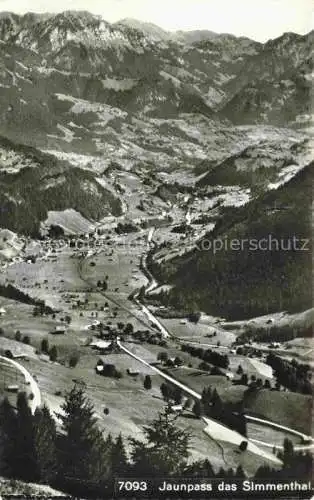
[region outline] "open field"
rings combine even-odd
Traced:
[[[298,445],[302,444],[301,439],[296,435],[266,426],[251,422],[247,422],[247,435],[249,439],[255,439],[269,444],[275,446],[282,446],[285,438],[288,438],[294,445]]]
[[[204,387],[210,387],[208,386],[216,387],[219,392],[219,389],[227,387],[230,383],[225,376],[212,376],[203,371],[196,369],[189,368],[184,366],[179,368],[171,368],[167,369],[167,373],[194,390],[201,393]]]
[[[124,353],[101,355],[91,349],[87,344],[93,339],[96,332],[90,329],[95,320],[114,326],[119,322],[131,322],[135,330],[154,330],[141,309],[127,298],[132,290],[146,284],[147,280],[138,267],[143,246],[116,245],[113,250],[107,250],[85,259],[80,270],[80,259],[72,257],[69,250],[57,252],[51,259],[33,264],[17,263],[8,269],[8,278],[31,294],[45,299],[60,310],[53,316],[33,316],[33,307],[2,298],[0,305],[6,308],[6,313],[2,320],[8,346],[33,351],[26,361],[21,361],[37,379],[43,398],[58,419],[65,393],[72,387],[76,379],[85,382],[88,397],[92,400],[100,427],[104,432],[116,435],[121,432],[126,439],[131,435],[141,439],[143,435],[142,427],[156,417],[165,404],[161,397],[160,388],[163,379],[149,368]],[[155,363],[159,352],[166,351],[169,357],[179,356],[184,361],[184,366],[167,370],[169,374],[201,394],[204,387],[216,387],[223,401],[236,403],[241,400],[247,387],[235,385],[225,376],[212,376],[197,368],[201,360],[181,351],[180,344],[169,338],[165,347],[144,342],[139,343],[130,339],[124,343],[129,350],[149,363]],[[188,322],[182,325],[179,319],[161,320],[164,325],[177,336],[201,343],[203,348],[217,349],[219,353],[228,355],[230,361],[229,372],[236,373],[239,364],[250,375],[262,378],[269,374],[267,366],[260,361],[232,354],[230,345],[236,338],[234,334],[215,326],[214,322],[205,319],[196,325]],[[269,460],[257,456],[249,451],[239,455],[237,447],[222,441],[217,443],[208,436],[204,439],[204,423],[193,417],[191,412],[185,411],[177,420],[179,427],[192,429],[191,460],[209,457],[216,471],[221,467],[236,467],[241,462],[248,473]],[[95,366],[98,359],[114,364],[122,374],[122,379],[105,378],[95,374]],[[56,345],[58,354],[58,362],[54,363],[46,356],[39,353],[42,338],[47,338],[50,346]],[[65,324],[65,316],[71,316],[65,335],[51,335],[54,326]],[[16,329],[29,336],[31,347],[14,340]],[[107,275],[108,286],[104,295],[95,289],[98,280],[104,280]],[[152,390],[146,391],[143,387],[144,376],[148,374],[152,377]],[[78,363],[74,368],[69,368],[68,362],[72,353],[77,355]],[[138,375],[128,376],[127,369],[138,371]],[[258,439],[260,430],[253,427],[254,438]],[[103,412],[104,408],[109,408],[109,415],[105,416]],[[212,343],[218,342],[222,345],[213,347]],[[276,442],[280,442],[279,433]]]
[[[158,412],[165,406],[161,397],[159,388],[162,380],[158,375],[152,375],[152,390],[146,391],[143,387],[144,374],[149,373],[149,369],[143,369],[143,365],[136,364],[136,361],[123,354],[111,355],[101,357],[107,362],[113,362],[123,372],[123,377],[117,380],[94,375],[94,367],[99,356],[92,354],[86,354],[80,361],[76,368],[70,369],[57,363],[44,362],[40,360],[31,360],[23,363],[37,379],[42,392],[44,401],[48,404],[49,408],[57,414],[62,412],[60,410],[65,392],[71,388],[74,380],[83,380],[86,385],[87,396],[92,400],[95,407],[95,412],[100,427],[106,434],[110,432],[114,437],[121,432],[125,438],[131,437],[143,438],[142,427],[157,416]],[[210,457],[213,465],[217,470],[225,464],[221,454],[221,448],[211,439],[204,439],[202,431],[204,426],[199,419],[179,417],[178,424],[181,428],[189,429],[192,433],[191,452],[191,461],[198,459]],[[135,377],[128,376],[126,372],[127,368],[138,369],[140,373]],[[109,407],[109,415],[104,416],[103,411],[105,407]],[[237,467],[237,457],[234,456],[233,466]],[[259,465],[264,461],[258,461]]]
[[[280,424],[308,434],[313,433],[313,420],[312,397],[292,392],[261,390],[254,394],[250,394],[245,401],[245,406],[247,410],[256,416],[263,418],[268,419]]]
[[[210,324],[206,321],[202,322],[202,319],[197,325],[186,320],[184,324],[182,324],[180,319],[176,318],[172,319],[164,318],[159,318],[162,324],[174,335],[183,339],[194,341],[206,345],[217,345],[217,341],[222,346],[228,347],[235,341],[236,337],[233,333],[221,329],[218,324]]]

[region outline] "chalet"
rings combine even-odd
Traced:
[[[95,369],[97,374],[102,374],[102,373],[104,370],[104,365],[102,364],[97,364]]]
[[[0,309],[0,317],[4,316],[6,314],[6,310],[2,307]]]
[[[50,333],[54,335],[62,335],[66,333],[66,327],[63,325],[56,325],[54,329]]]
[[[92,342],[89,345],[92,349],[97,350],[97,351],[106,354],[104,353],[108,353],[112,352],[113,345],[112,341],[100,340],[96,340]]]
[[[177,412],[181,412],[183,410],[183,406],[180,404],[176,404],[178,405],[172,405],[171,407],[171,411],[176,413]]]
[[[14,384],[6,386],[6,391],[12,393],[17,393],[19,390],[19,386]]]
[[[135,377],[139,375],[139,371],[131,368],[129,368],[127,369],[127,373],[129,376],[133,376]]]

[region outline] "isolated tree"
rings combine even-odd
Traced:
[[[94,415],[94,408],[91,402],[86,397],[83,386],[76,384],[66,396],[65,401],[61,408],[64,412],[60,416],[64,433],[62,442],[61,465],[61,473],[63,478],[71,483],[74,481],[79,481],[83,484],[90,484],[99,485],[104,481],[108,474],[109,468],[109,462],[105,444],[101,431],[97,428],[97,420]]]
[[[38,474],[41,481],[45,483],[49,483],[55,479],[57,472],[57,459],[56,440],[57,438],[55,421],[53,419],[48,409],[45,405],[42,409],[36,409],[34,417],[34,444],[36,456]]]
[[[180,475],[183,471],[187,464],[189,443],[191,435],[188,431],[179,429],[175,423],[177,417],[171,414],[171,410],[168,405],[151,424],[143,428],[145,436],[145,443],[132,438],[130,440],[132,448],[132,458],[134,465],[135,471],[139,473],[142,477],[146,475]]]
[[[212,400],[212,392],[210,387],[206,387],[208,388],[204,388],[202,392],[202,398],[201,400],[203,407],[205,415],[209,416],[211,414]]]
[[[56,361],[58,356],[57,348],[54,344],[54,346],[52,346],[49,352],[49,357],[52,362],[55,362]]]
[[[21,339],[21,334],[20,330],[17,330],[15,333],[15,339],[16,341],[20,341]]]
[[[188,316],[189,321],[195,323],[196,325],[199,321],[201,317],[201,313],[197,311],[190,313]]]
[[[47,338],[43,338],[45,339],[42,339],[41,344],[41,351],[46,354],[50,353],[49,352],[49,342]]]
[[[248,442],[246,441],[242,441],[239,446],[240,451],[244,452],[245,451],[246,451],[248,446]]]
[[[144,381],[144,387],[146,390],[150,390],[152,387],[152,381],[150,375],[146,375]]]
[[[169,398],[170,394],[169,386],[167,384],[163,383],[162,383],[160,387],[160,390],[163,397],[166,402]]]
[[[216,389],[217,388],[215,388],[212,395],[212,401],[211,399],[212,404],[211,409],[213,417],[214,416],[218,418],[222,415],[223,409],[223,407],[221,399]]]
[[[72,320],[71,316],[70,315],[66,315],[65,317],[65,321],[69,326]]]
[[[240,384],[243,385],[247,385],[248,383],[248,375],[245,373],[243,373],[240,380]]]
[[[267,378],[264,382],[264,388],[267,389],[271,389],[271,384],[269,380]]]
[[[237,372],[236,373],[240,375],[244,374],[243,373],[243,369],[241,365],[239,365],[237,369]]]
[[[133,334],[134,330],[134,328],[132,324],[131,323],[127,323],[127,326],[126,324],[124,332],[126,335],[130,335]]]

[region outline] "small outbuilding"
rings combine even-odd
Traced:
[[[56,325],[54,329],[50,333],[54,335],[63,335],[65,334],[67,329],[66,328],[64,325]]]

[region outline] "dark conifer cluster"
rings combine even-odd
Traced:
[[[87,498],[107,498],[112,494],[115,478],[138,477],[188,477],[210,478],[221,477],[242,479],[246,477],[241,465],[236,469],[214,471],[209,460],[200,460],[191,464],[188,460],[191,437],[189,431],[181,429],[176,422],[178,415],[172,414],[170,404],[148,425],[143,428],[145,439],[141,441],[135,438],[129,438],[127,448],[121,434],[113,438],[110,434],[106,435],[99,429],[93,405],[86,395],[84,386],[77,384],[66,395],[61,414],[56,415],[63,425],[58,429],[55,420],[46,406],[36,410],[34,416],[31,412],[25,392],[18,395],[16,409],[5,398],[0,405],[0,437],[1,443],[0,474],[8,478],[51,485],[72,495]],[[301,478],[307,479],[311,473],[311,457],[307,454],[296,454],[290,441],[286,440],[280,457],[283,462],[283,468],[280,472],[264,467],[259,468],[255,476],[260,479],[280,476],[283,480],[291,474],[291,469],[297,467]],[[211,396],[211,413],[216,411],[221,404],[219,396],[214,392]],[[205,391],[201,403],[205,412],[209,391]]]

